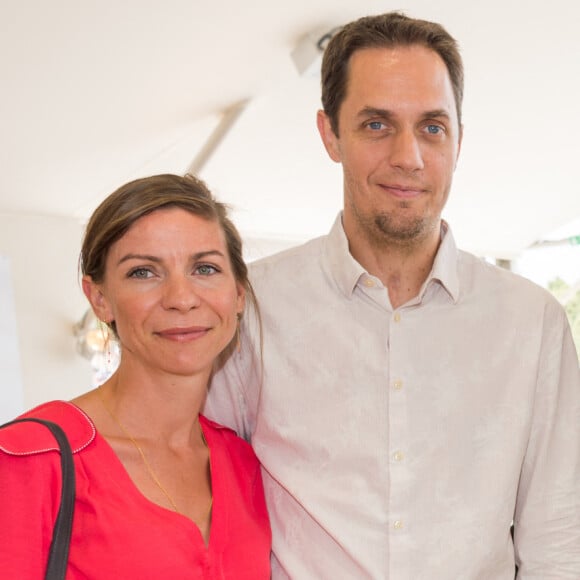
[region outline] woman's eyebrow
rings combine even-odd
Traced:
[[[146,254],[130,253],[125,255],[120,258],[117,264],[118,265],[130,260],[141,260],[148,261],[156,263],[160,263],[162,261],[160,257],[152,255]],[[224,257],[223,253],[218,250],[207,250],[191,254],[192,261],[196,261],[205,257],[214,255]]]

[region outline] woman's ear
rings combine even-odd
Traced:
[[[246,289],[242,284],[237,284],[236,313],[241,314],[245,307]]]
[[[90,276],[85,275],[82,279],[82,286],[83,292],[88,300],[97,318],[106,323],[110,323],[114,318],[111,308],[100,284],[95,283]]]

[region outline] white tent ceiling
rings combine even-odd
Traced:
[[[234,218],[248,241],[259,254],[259,240],[270,239],[269,249],[326,232],[342,202],[340,169],[327,158],[315,130],[315,113],[319,105],[318,78],[299,76],[290,54],[303,35],[368,14],[400,8],[410,15],[440,21],[459,39],[466,65],[465,134],[462,154],[446,216],[453,226],[460,245],[481,254],[508,258],[565,224],[580,219],[580,113],[580,4],[571,0],[538,1],[492,0],[482,3],[459,0],[404,0],[399,4],[374,0],[296,0],[282,3],[263,0],[241,2],[182,0],[69,0],[0,2],[0,159],[0,213],[86,217],[104,196],[128,179],[159,172],[184,172],[200,153],[225,114],[239,106],[237,119],[199,172],[214,192],[234,207]]]

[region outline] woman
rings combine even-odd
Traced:
[[[74,452],[77,489],[67,578],[219,578],[252,579],[269,578],[270,533],[258,462],[248,444],[226,429],[200,416],[210,375],[236,346],[237,328],[246,297],[254,299],[241,251],[241,241],[222,204],[215,201],[203,183],[189,176],[160,175],[127,183],[111,195],[96,210],[88,223],[81,251],[82,287],[97,317],[109,327],[121,345],[121,360],[117,371],[103,385],[69,402],[48,402],[25,415],[54,421],[65,429]],[[60,493],[60,467],[58,454],[45,449],[54,445],[42,426],[26,422],[0,430],[0,531],[0,568],[4,577],[24,579],[43,577]]]

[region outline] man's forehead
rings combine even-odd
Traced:
[[[446,64],[437,52],[420,44],[389,47],[366,48],[356,51],[350,58],[345,97],[341,107],[349,100],[363,100],[357,104],[356,114],[364,114],[365,110],[371,109],[384,110],[386,115],[393,114],[392,104],[397,103],[397,108],[403,106],[422,109],[425,113],[429,111],[438,111],[449,116],[455,116],[457,112],[454,91]]]
[[[409,45],[401,45],[378,47],[367,47],[356,50],[349,59],[347,79],[362,70],[367,75],[373,68],[376,75],[389,73],[404,74],[412,75],[414,71],[406,65],[412,60],[416,66],[420,66],[424,69],[432,69],[434,73],[444,73],[451,83],[449,72],[443,59],[438,52],[421,44],[411,44]]]

